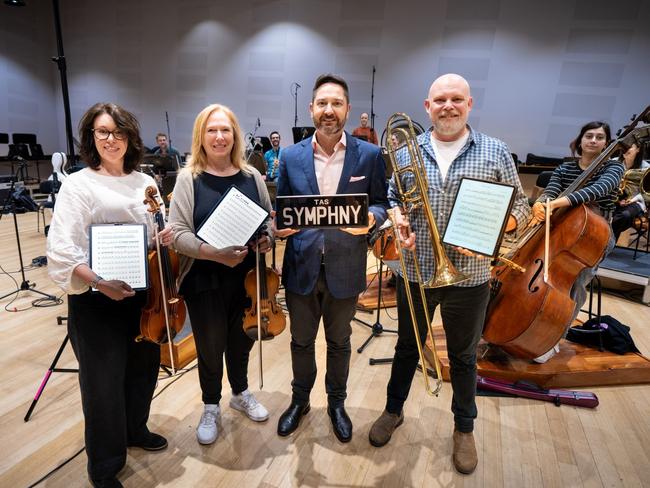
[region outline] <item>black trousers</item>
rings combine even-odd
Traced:
[[[635,203],[625,206],[617,205],[614,211],[612,221],[611,223],[615,240],[617,240],[621,233],[632,226],[635,217],[643,213],[643,209],[640,204],[635,202]]]
[[[315,289],[309,295],[301,295],[287,291],[286,298],[290,317],[292,366],[293,372],[292,390],[293,394],[292,402],[303,404],[307,403],[317,375],[317,369],[315,355],[315,342],[321,317],[323,319],[327,348],[327,368],[325,382],[329,407],[342,406],[345,401],[351,351],[350,339],[351,331],[350,323],[356,311],[357,296],[341,299],[333,297],[328,289],[323,268],[321,270]]]
[[[133,297],[120,301],[114,301],[102,294],[89,291],[81,295],[68,295],[68,332],[73,349],[79,363],[79,379],[85,423],[85,438],[89,477],[95,479],[115,477],[125,464],[128,444],[140,441],[149,432],[146,426],[160,362],[160,346],[147,342],[135,342],[135,338],[139,333],[140,314],[146,299],[145,292],[139,292]]]
[[[192,326],[197,352],[199,376],[203,403],[208,404],[219,404],[222,394],[223,359],[224,352],[228,377],[234,394],[238,394],[248,388],[247,371],[250,351],[254,343],[245,333],[242,326],[245,306],[247,301],[243,285],[233,283],[232,286],[224,286],[218,291],[212,290],[186,296],[185,299]]]
[[[453,393],[451,409],[454,415],[455,427],[462,432],[471,432],[477,413],[475,398],[476,394],[476,349],[481,336],[489,295],[488,282],[474,287],[463,287],[451,286],[426,290],[425,294],[431,320],[437,305],[441,306],[441,314],[446,337]],[[398,338],[390,378],[387,389],[387,400],[386,409],[391,413],[399,414],[407,398],[419,359],[419,355],[406,295],[405,280],[398,275],[396,286],[398,310]],[[424,310],[418,285],[410,282],[420,338],[424,347],[428,329],[425,319]]]

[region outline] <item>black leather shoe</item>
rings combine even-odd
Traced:
[[[300,404],[292,402],[288,409],[283,412],[279,419],[277,431],[278,435],[285,437],[293,433],[298,427],[303,416],[307,414],[310,410],[310,404]]]
[[[117,478],[108,478],[106,479],[90,479],[91,484],[95,488],[123,488],[123,486]]]
[[[137,441],[129,442],[128,445],[130,447],[134,447],[141,448],[148,451],[159,451],[165,449],[168,445],[167,440],[162,436],[156,433],[148,432],[145,437]]]
[[[343,405],[336,407],[328,407],[327,411],[332,423],[334,432],[339,441],[345,443],[350,441],[352,437],[352,431],[353,429],[351,421],[345,410]]]

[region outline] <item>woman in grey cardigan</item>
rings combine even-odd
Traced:
[[[259,403],[248,389],[247,370],[249,354],[254,342],[243,332],[242,323],[246,300],[244,281],[247,272],[255,266],[255,252],[246,247],[236,246],[217,249],[196,237],[196,229],[211,212],[218,199],[233,185],[271,212],[271,204],[267,189],[259,172],[245,162],[242,131],[235,115],[227,106],[213,104],[202,110],[195,120],[192,139],[192,159],[179,174],[174,190],[170,213],[170,223],[174,230],[174,246],[181,255],[179,286],[187,305],[197,350],[199,374],[204,410],[197,428],[197,439],[200,444],[212,444],[218,436],[217,422],[221,412],[220,407],[224,354],[229,381],[234,391],[229,406],[242,412],[255,422],[268,420],[268,411]],[[264,235],[259,241],[261,252],[267,252],[271,247],[271,239]],[[251,249],[258,243],[251,242]]]

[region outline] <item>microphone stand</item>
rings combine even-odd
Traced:
[[[376,313],[376,319],[374,324],[370,324],[355,317],[353,320],[371,329],[371,334],[357,350],[358,353],[362,353],[372,339],[379,336],[385,332],[388,333],[393,333],[397,334],[398,330],[388,329],[384,328],[380,321],[382,289],[383,267],[383,260],[386,249],[389,243],[387,238],[381,249],[381,253],[379,257],[378,284],[377,304]],[[374,364],[375,359],[370,358],[370,364]],[[377,237],[380,238],[384,231],[380,231]]]
[[[370,114],[371,122],[371,129],[373,133],[374,131],[374,122],[375,118],[374,107],[374,92],[375,78],[375,74],[376,70],[374,65],[373,64],[372,71],[371,93],[371,103],[370,108],[371,116]]]
[[[20,168],[12,180],[10,190],[3,207],[0,217],[9,209],[13,215],[14,225],[17,244],[22,282],[18,288],[0,297],[0,300],[15,294],[17,295],[22,291],[30,291],[41,295],[54,302],[58,299],[54,296],[35,289],[35,283],[31,283],[26,279],[25,275],[23,259],[16,213],[17,213],[17,203],[14,197],[15,184]],[[24,162],[19,164],[24,166]]]
[[[292,86],[294,90],[293,89],[292,95],[294,99],[294,127],[298,127],[297,103],[297,98],[298,90],[301,86],[297,83],[294,82]]]
[[[173,147],[168,115],[168,111],[165,111],[165,115],[166,123],[168,138],[168,152],[170,156],[172,155],[171,151]],[[176,161],[177,165],[176,164],[177,168],[180,167],[179,155],[175,154],[173,156]]]
[[[68,159],[73,166],[76,162],[75,157],[70,107],[66,69],[66,64],[64,52],[58,0],[53,0],[53,10],[56,36],[57,40],[57,56],[50,58],[57,64],[60,74],[66,130]]]

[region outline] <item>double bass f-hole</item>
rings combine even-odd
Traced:
[[[542,272],[543,274],[544,266],[544,259],[538,258],[533,262],[538,265],[538,266],[530,281],[528,285],[528,290],[533,293],[537,292],[539,290],[539,286],[535,285],[534,284],[537,279]]]

